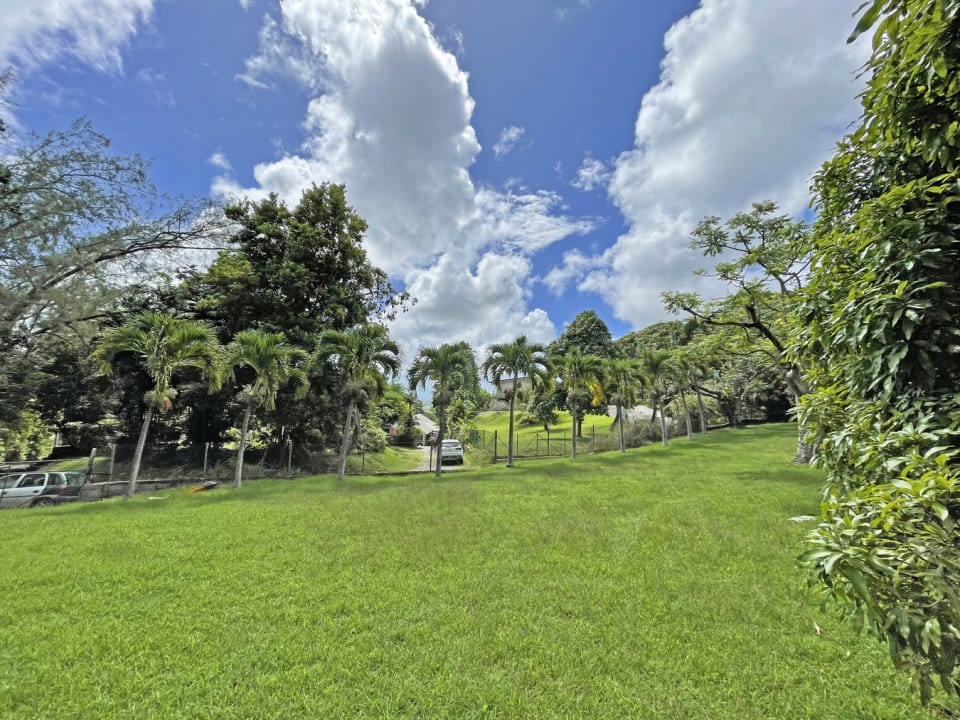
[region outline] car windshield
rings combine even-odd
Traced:
[[[443,442],[443,446],[446,447],[459,447],[460,443],[456,440],[444,440]]]

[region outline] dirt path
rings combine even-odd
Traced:
[[[418,449],[421,453],[421,463],[415,469],[415,471],[422,472],[428,472],[435,469],[435,464],[432,468],[430,464],[431,452],[429,447],[425,446]],[[448,464],[443,466],[443,473],[456,472],[466,469],[464,465],[452,465]],[[436,458],[434,458],[434,462],[436,462]]]

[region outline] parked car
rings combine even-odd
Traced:
[[[53,471],[49,472],[32,472],[16,473],[0,478],[0,508],[34,507],[50,505],[79,500],[85,473],[68,471]]]
[[[453,463],[462,465],[464,461],[463,448],[460,442],[455,439],[442,440],[441,452],[440,450],[441,463]]]

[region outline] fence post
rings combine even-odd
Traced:
[[[287,459],[287,474],[292,477],[292,447],[293,443],[292,439],[288,438],[287,441],[288,456]]]
[[[108,475],[108,482],[113,480],[115,461],[116,447],[116,443],[110,443],[110,457]],[[88,472],[92,472],[92,465],[88,468]]]
[[[97,448],[92,448],[89,458],[87,468],[82,480],[78,495],[80,501],[83,501],[83,493],[86,486],[92,476],[97,450]]]
[[[207,476],[208,464],[208,455],[210,444],[210,442],[205,442],[204,447],[204,456],[203,465],[202,480],[205,481]]]
[[[495,429],[493,436],[493,462],[496,463],[497,459],[497,450],[498,430]]]
[[[595,423],[591,429],[591,435],[592,453],[596,453],[597,449],[596,446]]]
[[[546,451],[547,456],[550,456],[550,431],[548,427],[547,432],[547,453]]]
[[[536,436],[536,443],[535,456],[539,458],[539,437],[540,433],[538,432]]]

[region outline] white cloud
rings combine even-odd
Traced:
[[[281,5],[282,17],[264,21],[260,53],[248,61],[245,81],[265,86],[278,77],[293,78],[313,91],[304,122],[306,139],[298,151],[254,167],[255,188],[242,188],[228,174],[213,181],[214,192],[257,198],[274,191],[292,205],[311,182],[345,182],[349,201],[369,224],[366,245],[371,260],[401,281],[419,302],[397,320],[393,331],[406,347],[463,339],[479,344],[502,338],[516,325],[541,339],[550,340],[554,327],[543,311],[528,310],[531,255],[570,234],[589,232],[594,222],[559,215],[560,197],[548,192],[518,188],[503,190],[475,187],[468,171],[481,149],[470,121],[475,105],[456,57],[444,48],[411,0],[362,0],[350,4],[335,0],[288,0]]]
[[[414,310],[400,316],[393,324],[393,333],[405,343],[405,356],[411,356],[416,347],[465,340],[478,349],[489,343],[507,341],[525,332],[532,342],[549,342],[556,337],[555,326],[542,309],[527,310],[528,293],[527,284],[531,268],[529,259],[523,256],[490,252],[484,254],[473,270],[471,266],[472,254],[456,249],[443,253],[434,266],[415,270],[408,277],[408,291],[419,300]]]
[[[580,290],[598,293],[620,317],[639,328],[664,316],[658,294],[663,290],[693,288],[699,281],[691,271],[709,263],[688,249],[691,229],[706,215],[728,216],[761,199],[778,200],[785,211],[799,213],[807,207],[811,175],[832,153],[835,142],[859,113],[855,97],[862,86],[854,74],[867,55],[867,44],[845,45],[859,0],[703,0],[700,8],[673,26],[665,36],[666,57],[661,63],[661,81],[644,95],[636,122],[635,147],[618,156],[609,185],[610,196],[631,226],[612,248],[591,259],[572,253],[544,280],[557,289],[576,278]]]
[[[227,172],[232,171],[232,166],[225,154],[221,151],[216,151],[208,158],[208,162],[213,166]]]
[[[571,182],[572,186],[585,191],[591,191],[598,187],[605,187],[611,178],[611,172],[605,163],[590,156],[586,155],[577,173],[577,177]]]
[[[11,65],[22,75],[36,70],[39,66],[63,58],[72,57],[102,72],[119,73],[122,69],[121,51],[140,27],[151,20],[154,0],[9,0],[0,0],[0,67]]]
[[[525,129],[521,126],[509,126],[502,129],[499,139],[493,146],[494,155],[498,160],[511,152],[523,138],[525,134]]]

